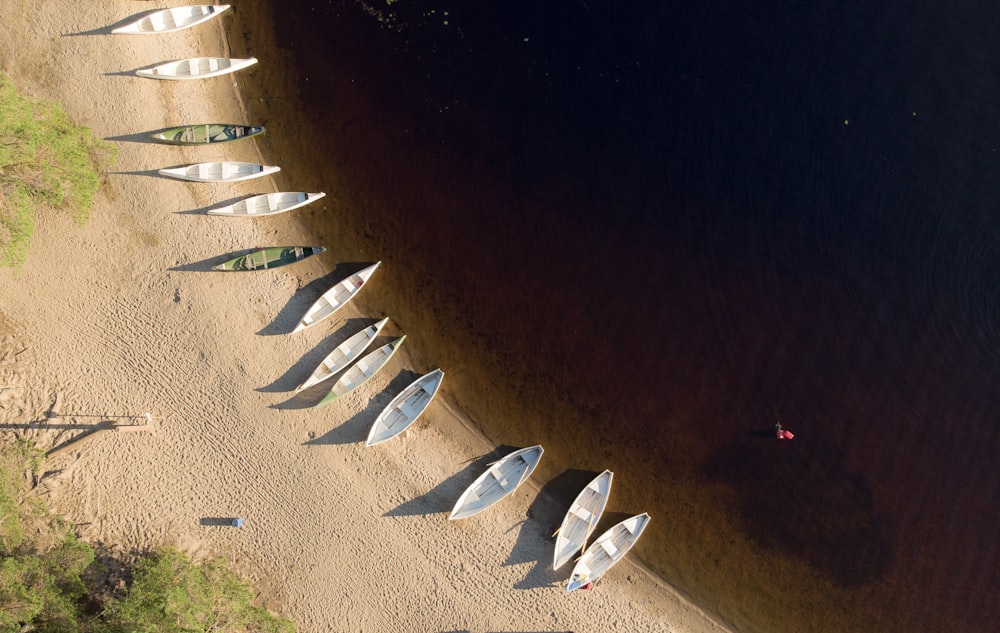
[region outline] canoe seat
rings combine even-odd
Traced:
[[[613,559],[616,557],[620,549],[613,543],[609,539],[601,542],[602,549],[607,553],[607,555]]]
[[[417,415],[420,412],[408,402],[403,402],[398,408],[401,413],[408,419],[411,419]]]

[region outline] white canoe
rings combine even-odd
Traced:
[[[158,174],[183,180],[202,182],[227,182],[244,180],[266,176],[280,171],[280,167],[241,162],[207,162],[171,168],[160,169]]]
[[[596,527],[605,508],[612,484],[613,474],[610,470],[605,470],[591,481],[578,495],[571,505],[558,531],[554,552],[553,569],[558,569],[585,547],[587,541]]]
[[[380,321],[357,332],[342,343],[323,359],[306,381],[301,384],[295,391],[296,393],[321,382],[335,375],[344,369],[367,349],[388,322],[388,316]]]
[[[600,536],[586,551],[575,565],[566,591],[570,592],[598,580],[615,564],[622,559],[639,538],[650,520],[650,516],[646,512],[629,518],[615,525]]]
[[[231,7],[231,5],[191,5],[155,11],[135,21],[112,30],[116,34],[152,34],[173,32],[192,27],[220,15]]]
[[[334,384],[329,393],[313,407],[319,408],[340,397],[346,395],[366,382],[380,370],[387,363],[402,344],[406,337],[405,335],[367,354],[346,370]]]
[[[316,324],[332,315],[349,302],[361,289],[381,263],[377,262],[336,283],[319,298],[307,311],[293,331],[298,332]]]
[[[530,475],[537,465],[544,449],[538,444],[527,448],[516,450],[493,464],[462,493],[448,519],[456,520],[470,517],[488,508],[515,491]]]
[[[389,403],[376,419],[371,429],[365,446],[373,446],[384,442],[398,435],[415,422],[428,406],[438,392],[444,375],[442,369],[436,369],[420,377],[408,386]]]
[[[278,192],[266,194],[256,195],[232,204],[217,207],[207,210],[208,214],[217,215],[247,217],[273,215],[290,211],[304,206],[324,197],[326,194],[322,192],[315,193],[295,192]]]
[[[136,71],[136,76],[166,80],[187,80],[220,76],[240,70],[256,64],[258,60],[252,57],[244,59],[234,58],[204,57],[198,57],[167,62],[148,69],[141,69]]]

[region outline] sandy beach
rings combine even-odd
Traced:
[[[256,219],[208,217],[204,209],[254,193],[325,190],[324,182],[305,181],[287,170],[268,178],[227,185],[186,183],[158,176],[159,168],[216,159],[281,164],[254,140],[217,147],[172,147],[144,141],[147,132],[192,122],[248,123],[240,90],[254,81],[254,69],[203,81],[165,82],[135,77],[134,70],[171,59],[230,55],[229,17],[176,34],[152,37],[112,35],[110,29],[153,7],[143,2],[75,3],[8,0],[0,9],[7,36],[0,42],[0,66],[26,94],[62,103],[73,121],[116,143],[120,154],[88,224],[81,227],[52,209],[39,213],[34,240],[22,271],[0,270],[3,427],[54,451],[41,486],[56,510],[75,523],[84,539],[127,554],[171,544],[197,557],[225,555],[259,591],[261,603],[294,622],[298,631],[665,631],[697,633],[725,630],[629,556],[592,592],[563,593],[569,569],[551,570],[551,523],[529,514],[543,481],[533,480],[490,511],[465,521],[449,522],[446,515],[465,486],[506,449],[488,442],[444,393],[407,434],[369,450],[362,443],[374,416],[413,378],[438,366],[434,358],[416,358],[404,347],[385,370],[356,392],[320,410],[309,409],[309,392],[295,398],[292,391],[328,351],[354,331],[387,315],[364,295],[322,326],[290,334],[299,317],[323,289],[381,254],[328,252],[283,269],[245,273],[214,272],[212,266],[251,247],[316,245],[292,214]],[[147,411],[153,418],[153,432],[90,432],[98,423],[143,423]],[[419,340],[420,332],[402,332],[391,319],[377,345],[401,334]],[[336,213],[336,199],[329,195],[310,212]],[[237,515],[246,521],[242,530],[221,525]]]

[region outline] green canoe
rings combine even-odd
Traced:
[[[178,145],[191,145],[217,143],[223,143],[254,136],[264,133],[266,128],[234,124],[201,124],[172,128],[161,130],[150,135],[153,140],[164,143]]]
[[[366,382],[380,370],[389,361],[405,340],[406,336],[404,335],[369,353],[360,359],[353,365],[347,368],[341,376],[334,384],[326,396],[317,403],[313,408],[320,408],[356,389]]]
[[[324,252],[326,247],[292,246],[294,247],[276,247],[263,249],[244,255],[235,258],[213,267],[213,270],[238,271],[274,268],[294,263],[310,256]]]

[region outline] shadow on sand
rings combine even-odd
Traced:
[[[138,133],[104,137],[104,141],[119,142],[130,142],[146,144],[163,144],[155,142],[150,136],[151,132],[142,132]]]
[[[270,408],[278,410],[289,410],[310,408],[315,406],[327,395],[334,384],[334,378],[332,378],[312,386],[292,396],[284,402],[270,405]],[[393,340],[392,337],[378,337],[371,345],[368,351],[375,349]],[[378,397],[372,400],[377,403]],[[387,399],[383,405],[388,402]],[[372,406],[370,402],[368,407]]]
[[[517,565],[527,563],[534,563],[524,578],[514,585],[514,589],[527,590],[556,584],[568,577],[570,562],[558,571],[552,569],[552,558],[556,532],[572,502],[580,492],[598,473],[594,471],[572,469],[566,471],[544,484],[527,510],[528,521],[523,524],[514,547],[503,565]]]
[[[65,33],[61,36],[68,37],[88,36],[99,35],[111,35],[113,30],[127,25],[137,21],[157,11],[157,9],[150,9],[152,10],[143,11],[130,16],[110,25],[86,31],[71,33]],[[122,37],[128,37],[128,34],[121,34]]]
[[[374,322],[371,318],[355,318],[346,320],[336,331],[329,335],[312,350],[305,355],[270,384],[257,388],[257,392],[268,393],[291,392],[304,382],[319,365],[322,360],[348,338]],[[319,390],[319,385],[325,385],[327,390],[332,385],[332,377],[304,391],[308,392],[315,388]],[[366,351],[371,350],[371,345]],[[303,300],[303,304],[308,302]]]
[[[176,211],[175,214],[186,215],[195,215],[208,216],[208,210],[230,205],[247,198],[254,194],[250,194],[248,195],[233,197],[225,200],[213,202],[212,204],[199,208],[181,211]],[[225,216],[219,216],[224,219],[225,219]]]
[[[334,285],[352,274],[370,265],[371,263],[346,262],[338,264],[327,274],[309,283],[293,295],[272,322],[259,331],[257,335],[266,336],[291,333],[309,307]],[[336,313],[327,319],[331,320],[336,317]]]
[[[415,372],[408,370],[403,370],[393,379],[387,387],[372,398],[363,410],[357,413],[342,424],[332,429],[323,435],[306,441],[303,445],[340,445],[364,442],[368,435],[368,431],[378,415],[392,399],[397,394],[407,385],[414,380]],[[325,387],[321,388],[317,401],[327,393],[330,387],[329,381],[325,381]]]
[[[116,171],[108,172],[109,175],[138,176],[150,177],[160,179],[169,179],[169,177],[164,176],[156,169],[149,170],[123,171]]]
[[[219,255],[196,262],[175,266],[167,269],[170,271],[187,272],[259,272],[257,271],[213,271],[214,267],[236,257],[248,254],[258,249],[248,249],[224,255]]]
[[[490,464],[498,460],[518,447],[503,445],[486,454],[466,461],[464,469],[449,477],[427,492],[406,502],[387,512],[382,516],[407,516],[428,515],[451,511],[459,497],[470,484],[485,471]]]
[[[199,520],[199,524],[203,526],[214,527],[235,527],[234,523],[238,517],[203,517]]]

